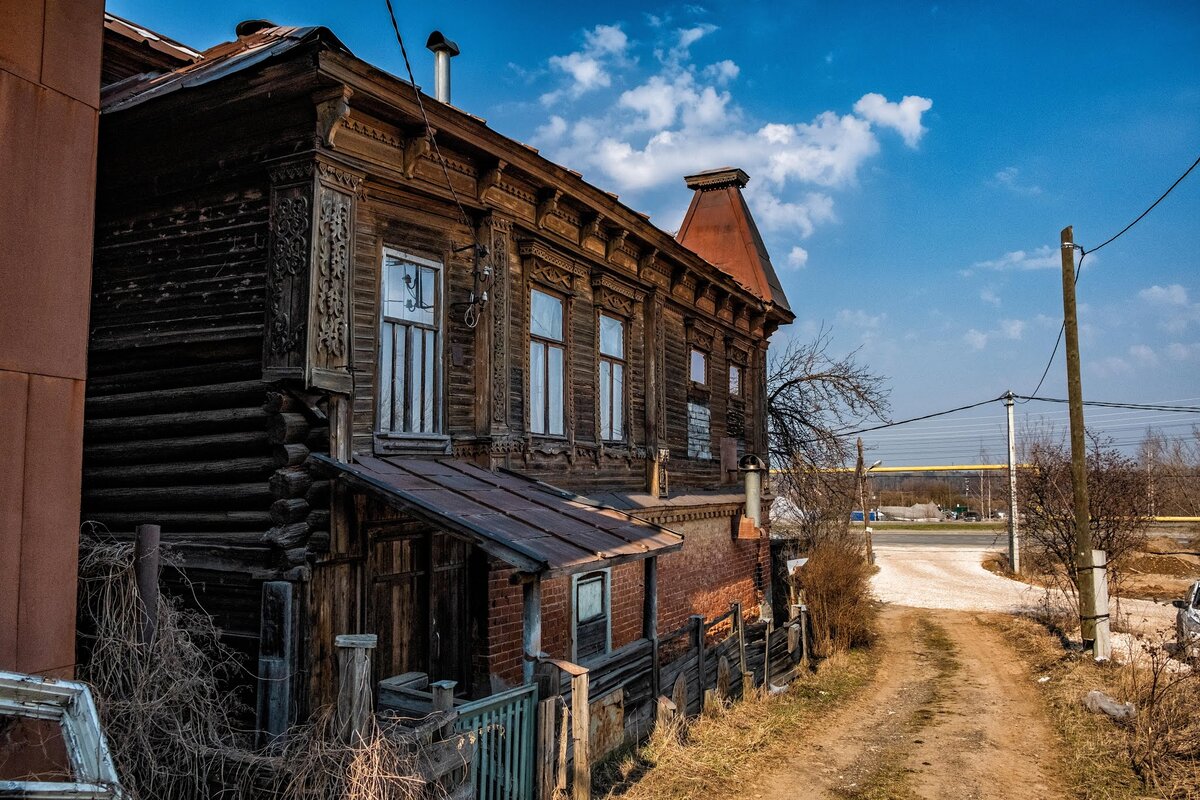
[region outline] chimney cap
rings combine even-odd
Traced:
[[[445,38],[441,32],[435,30],[429,36],[426,43],[426,48],[435,53],[444,52],[448,53],[452,57],[457,56],[461,53],[458,45],[454,42]]]
[[[696,190],[705,191],[729,188],[743,188],[750,180],[749,175],[740,168],[730,167],[722,167],[686,176],[684,180],[688,188]]]
[[[238,23],[235,28],[235,33],[239,39],[259,32],[265,29],[277,27],[273,22],[263,19],[250,19]]]

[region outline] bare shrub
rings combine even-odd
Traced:
[[[1131,723],[1126,742],[1131,763],[1144,782],[1168,797],[1192,797],[1191,792],[1200,790],[1200,712],[1200,674],[1173,659],[1162,641],[1139,643],[1142,653],[1132,654],[1131,663],[1120,668],[1118,684],[1120,696],[1136,706],[1137,714]]]
[[[1029,468],[1018,471],[1017,489],[1028,553],[1034,568],[1048,576],[1070,597],[1076,597],[1081,577],[1076,568],[1074,555],[1076,542],[1070,453],[1062,438],[1043,432],[1032,435],[1022,458]],[[1094,549],[1104,550],[1107,554],[1110,595],[1117,596],[1127,562],[1144,544],[1149,521],[1148,483],[1145,471],[1105,441],[1091,435],[1086,461],[1091,535]]]
[[[799,579],[809,607],[815,655],[823,657],[855,647],[869,644],[872,640],[876,606],[870,591],[870,578],[875,569],[866,562],[862,545],[858,538],[847,534],[819,539],[809,551],[809,562],[800,570]]]

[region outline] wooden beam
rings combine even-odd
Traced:
[[[589,750],[590,725],[589,676],[587,670],[583,670],[577,675],[573,676],[571,683],[572,706],[571,710],[572,736],[574,751],[572,790],[572,800],[590,800],[591,780],[591,766]]]

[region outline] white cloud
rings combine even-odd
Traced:
[[[1001,298],[990,288],[985,288],[980,291],[980,299],[984,302],[997,307],[1001,306]]]
[[[876,330],[886,318],[886,314],[881,313],[877,314],[867,312],[861,309],[842,309],[836,316],[836,321],[847,326],[865,330]]]
[[[1009,166],[995,173],[994,178],[995,183],[1017,194],[1029,196],[1040,195],[1043,191],[1040,186],[1021,182],[1019,167]]]
[[[968,276],[979,270],[1010,271],[1021,271],[1056,268],[1061,268],[1061,258],[1058,250],[1049,246],[1041,246],[1032,251],[1020,250],[1010,251],[995,259],[979,261],[974,263],[962,273]]]
[[[1000,324],[1000,330],[1005,337],[1012,340],[1020,340],[1026,327],[1026,323],[1022,320],[1002,320]]]
[[[787,267],[794,269],[801,269],[805,267],[807,263],[809,255],[805,249],[799,246],[793,246],[790,251],[787,257]]]
[[[1118,356],[1111,356],[1095,360],[1092,368],[1095,374],[1100,377],[1113,377],[1127,375],[1133,371],[1131,366],[1128,361]]]
[[[989,338],[987,334],[972,328],[965,333],[963,337],[966,344],[974,350],[978,351],[985,348]]]
[[[1128,352],[1131,358],[1136,362],[1145,366],[1153,367],[1159,365],[1159,358],[1152,348],[1143,344],[1138,344],[1130,347]]]
[[[611,85],[610,67],[624,65],[629,43],[628,37],[619,26],[599,24],[584,34],[584,46],[581,50],[563,55],[552,56],[548,61],[552,70],[566,74],[571,82],[564,88],[543,94],[541,100],[547,106],[555,104],[565,96],[577,98],[588,92]]]
[[[870,93],[863,96],[854,106],[854,111],[861,117],[883,127],[891,128],[900,133],[908,147],[915,148],[927,129],[921,123],[922,114],[932,108],[932,100],[918,96],[906,96],[898,103],[890,102],[882,94]]]
[[[1167,347],[1167,353],[1168,357],[1175,361],[1188,361],[1193,359],[1200,358],[1200,343],[1192,343],[1188,344],[1177,342],[1172,342]]]
[[[1139,291],[1138,297],[1153,308],[1159,328],[1175,336],[1181,335],[1193,324],[1200,323],[1200,303],[1192,303],[1187,289],[1179,284],[1171,284],[1163,287],[1157,284]]]
[[[1155,285],[1142,290],[1138,294],[1140,298],[1155,305],[1186,306],[1189,300],[1187,289],[1179,284],[1172,284],[1166,287]]]
[[[673,28],[660,16],[656,42],[635,43],[616,25],[598,25],[586,34],[582,50],[550,59],[551,72],[567,78],[562,86],[542,96],[547,107],[591,93],[575,114],[560,110],[539,128],[533,142],[547,157],[587,173],[597,183],[637,202],[637,193],[677,184],[683,175],[725,165],[741,167],[753,178],[746,195],[762,229],[810,236],[818,226],[835,221],[833,191],[855,185],[860,169],[881,151],[877,128],[894,128],[914,147],[924,131],[920,119],[932,102],[920,97],[906,97],[896,104],[877,94],[863,95],[852,112],[822,111],[806,121],[783,118],[751,121],[731,92],[741,70],[729,59],[702,66],[693,62],[690,50],[703,38],[717,35],[718,27],[704,23]],[[655,61],[637,59],[638,48],[652,48]]]

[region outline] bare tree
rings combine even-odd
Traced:
[[[1193,425],[1190,435],[1186,438],[1169,438],[1160,431],[1149,430],[1139,447],[1138,463],[1147,472],[1151,504],[1151,513],[1164,516],[1193,516],[1200,513],[1200,426]]]
[[[816,540],[823,531],[844,528],[854,501],[855,484],[851,475],[830,471],[845,464],[850,457],[853,440],[844,434],[867,421],[884,419],[889,407],[885,379],[857,362],[857,350],[839,358],[829,354],[831,332],[823,326],[814,339],[806,342],[793,341],[771,358],[767,379],[767,403],[771,464],[775,472],[774,489],[782,498],[773,508],[780,532],[789,531],[807,544]]]
[[[1017,485],[1020,512],[1024,518],[1023,529],[1029,541],[1030,554],[1052,575],[1059,579],[1060,587],[1072,595],[1077,592],[1081,577],[1076,570],[1074,560],[1075,533],[1070,455],[1062,437],[1043,431],[1028,438],[1022,461],[1029,467],[1018,472]],[[1108,442],[1090,434],[1086,465],[1089,499],[1089,514],[1094,548],[1107,552],[1109,584],[1114,590],[1119,585],[1126,561],[1144,543],[1150,518],[1147,474],[1135,461],[1123,455]]]

